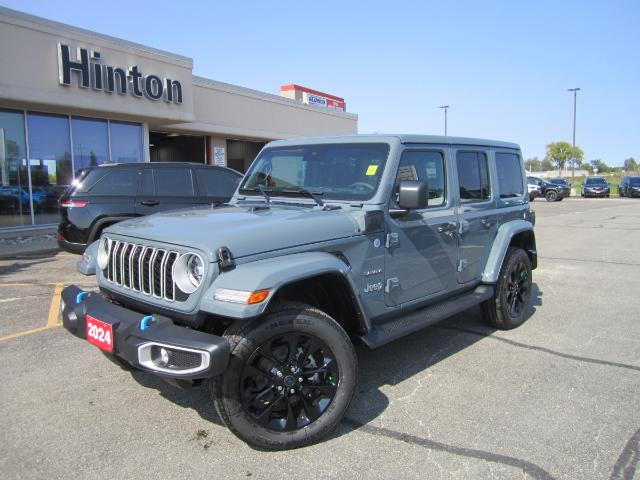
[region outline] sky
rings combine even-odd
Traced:
[[[578,86],[576,143],[584,152],[584,160],[600,159],[615,167],[631,156],[640,161],[640,1],[556,1],[344,1],[305,2],[301,1],[128,1],[112,0],[95,6],[85,1],[0,0],[3,6],[190,57],[194,60],[193,74],[276,94],[282,85],[294,83],[346,98],[347,110],[358,115],[358,133],[402,133],[443,134],[445,117],[439,106],[449,105],[448,134],[519,142],[525,158],[544,157],[547,143],[559,140],[572,141],[574,95],[566,90]]]

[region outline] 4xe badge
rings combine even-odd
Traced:
[[[379,282],[375,283],[367,283],[364,290],[365,293],[369,293],[378,292],[382,290],[383,288],[383,284],[382,282]]]

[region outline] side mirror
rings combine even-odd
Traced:
[[[401,181],[399,188],[399,205],[401,209],[411,210],[412,209],[422,209],[427,207],[428,191],[427,183],[419,181]]]

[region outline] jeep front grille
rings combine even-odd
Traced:
[[[180,256],[179,252],[130,243],[121,241],[113,240],[110,248],[108,265],[103,271],[106,280],[118,286],[161,299],[172,301],[184,301],[188,296],[177,290],[173,277],[173,265]]]

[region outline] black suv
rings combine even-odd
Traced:
[[[625,176],[621,181],[618,187],[618,192],[620,197],[640,197],[640,176]]]
[[[537,185],[540,187],[542,195],[548,202],[561,201],[570,194],[570,186],[568,189],[563,185],[556,184],[548,182],[537,177],[527,176],[527,180],[528,184]]]
[[[227,202],[235,191],[242,177],[240,173],[228,168],[186,163],[133,163],[104,165],[83,171],[75,184],[68,189],[59,201],[61,219],[58,229],[58,244],[61,249],[73,253],[83,253],[86,247],[100,236],[103,229],[122,220],[163,211],[205,205],[216,205]]]
[[[602,177],[598,176],[591,176],[587,177],[582,185],[582,197],[610,197],[610,186],[608,182]]]
[[[553,185],[557,187],[563,194],[563,197],[569,197],[571,193],[571,187],[569,183],[566,179],[562,178],[554,178],[548,180],[548,183]]]

